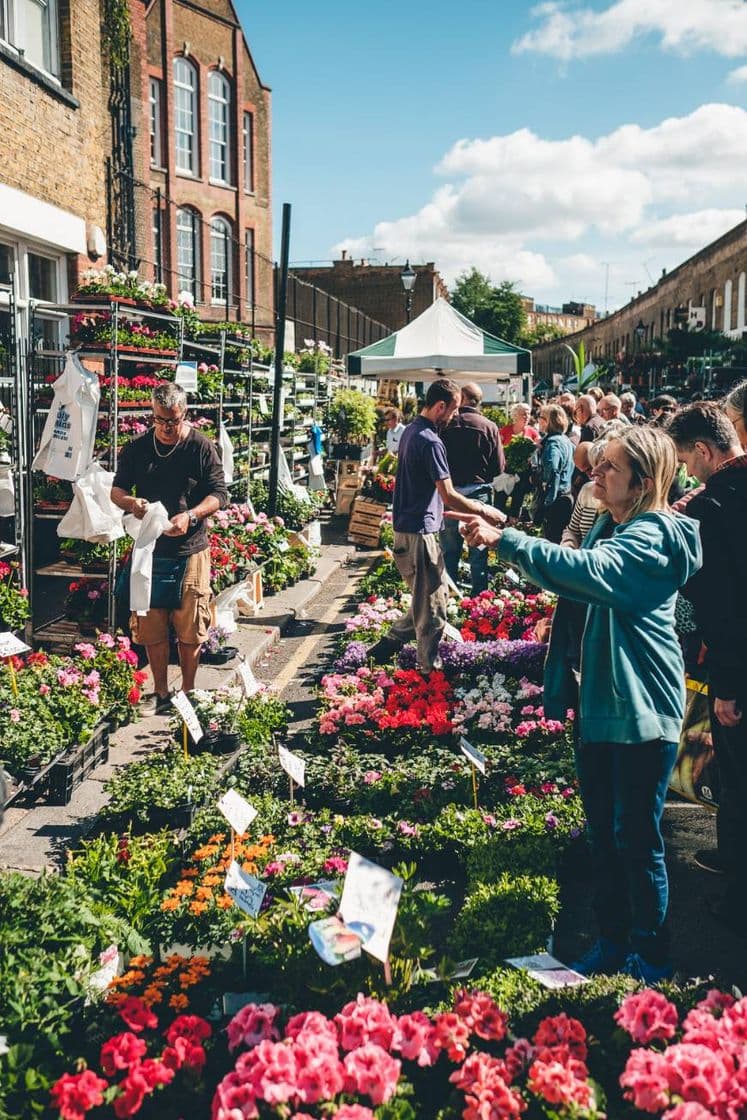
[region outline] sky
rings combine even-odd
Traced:
[[[612,310],[746,217],[747,198],[747,0],[552,0],[535,5],[514,0],[379,0],[375,3],[235,0],[261,80],[272,89],[273,202],[277,256],[282,202],[292,204],[291,263],[330,262],[345,248],[357,259],[394,263],[433,261],[449,285],[474,265],[497,283],[509,279],[539,303],[587,302]]]

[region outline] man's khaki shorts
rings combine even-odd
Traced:
[[[212,617],[212,595],[210,585],[210,550],[206,549],[190,556],[186,566],[181,606],[174,610],[155,608],[142,616],[132,613],[130,617],[130,625],[133,642],[143,645],[152,645],[169,640],[169,624],[173,625],[178,640],[186,645],[200,645],[206,640]]]

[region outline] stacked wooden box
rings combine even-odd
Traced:
[[[379,547],[380,529],[381,521],[388,508],[384,503],[378,503],[365,498],[357,498],[354,503],[348,529],[348,539],[358,544],[374,548]]]

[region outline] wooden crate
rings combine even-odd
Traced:
[[[378,547],[379,542],[381,521],[388,508],[385,504],[374,502],[368,499],[358,498],[354,504],[348,529],[348,540],[370,547]]]

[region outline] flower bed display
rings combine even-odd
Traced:
[[[208,534],[211,556],[211,584],[215,593],[225,588],[239,582],[257,568],[262,566],[264,587],[269,591],[277,591],[313,573],[315,560],[313,550],[301,544],[289,545],[287,531],[281,518],[269,518],[264,512],[253,515],[249,507],[234,503],[207,520]]]

